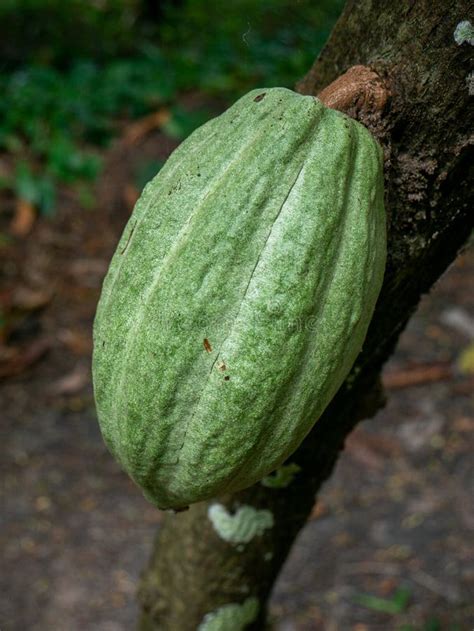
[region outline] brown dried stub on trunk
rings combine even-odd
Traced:
[[[376,72],[365,66],[358,65],[352,67],[325,88],[318,94],[318,98],[326,106],[343,112],[354,118],[360,119],[371,114],[382,113],[388,100],[389,92],[381,78]]]

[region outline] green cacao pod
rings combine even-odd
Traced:
[[[146,495],[157,507],[178,509],[216,494],[245,488],[277,468],[296,449],[340,387],[362,346],[383,279],[386,251],[386,229],[383,202],[382,152],[378,144],[363,126],[315,99],[281,88],[251,91],[221,115],[196,130],[170,157],[160,172],[145,188],[124,231],[106,277],[95,320],[93,374],[99,422],[108,447]]]

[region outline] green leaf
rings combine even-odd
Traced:
[[[13,133],[5,133],[0,140],[0,145],[4,147],[8,152],[13,153],[18,153],[24,148],[24,144],[19,136]]]
[[[83,207],[86,209],[92,209],[95,203],[95,198],[94,194],[93,189],[89,184],[81,182],[75,188],[77,194],[81,205]]]
[[[14,180],[9,176],[0,176],[0,190],[8,190],[14,188]]]
[[[145,163],[138,166],[134,175],[134,182],[140,192],[148,182],[157,174],[164,164],[166,162],[163,160],[150,160]]]
[[[13,186],[16,196],[34,205],[42,214],[49,215],[53,213],[56,202],[56,187],[54,181],[48,173],[39,175],[33,172],[30,167],[26,162],[20,162],[17,166]]]
[[[188,136],[193,131],[209,119],[211,115],[207,110],[188,111],[179,107],[172,108],[172,117],[163,126],[163,130],[170,136],[177,139],[182,140]]]
[[[18,197],[38,207],[41,197],[41,192],[39,184],[39,179],[35,176],[26,162],[22,161],[17,164],[15,175],[14,189],[17,196]]]
[[[49,148],[47,157],[49,170],[60,180],[69,183],[71,183],[78,179],[94,180],[100,170],[101,162],[100,157],[80,151],[70,138],[63,136],[57,136],[51,144]]]
[[[50,176],[46,175],[40,179],[38,184],[40,195],[39,209],[41,213],[47,216],[51,216],[55,210],[56,202],[56,187],[54,182]]]
[[[386,599],[367,594],[361,594],[354,596],[354,601],[362,606],[372,610],[394,615],[401,613],[406,610],[410,599],[411,592],[405,588],[399,588],[391,599]]]

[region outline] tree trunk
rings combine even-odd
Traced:
[[[457,25],[468,18],[468,0],[449,2],[445,0],[384,2],[377,0],[350,0],[318,60],[297,87],[301,93],[314,95],[349,68],[360,63],[376,71],[391,94],[381,114],[364,108],[359,98],[342,105],[348,114],[357,117],[379,138],[385,150],[386,204],[388,219],[389,253],[384,284],[362,353],[345,383],[303,444],[288,462],[293,465],[293,480],[287,486],[271,487],[258,484],[240,493],[192,506],[187,512],[165,517],[149,567],[143,576],[139,594],[143,610],[140,629],[172,631],[219,628],[261,630],[264,626],[268,596],[295,537],[312,509],[318,489],[331,473],[346,438],[358,421],[373,414],[384,399],[378,383],[381,367],[391,354],[399,336],[420,299],[452,261],[472,230],[472,167],[473,163],[472,112],[469,108],[470,43],[457,43],[453,37]],[[232,539],[215,517],[226,515],[227,510],[248,529]],[[214,627],[220,619],[224,626]]]

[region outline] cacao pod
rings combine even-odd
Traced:
[[[199,128],[175,150],[157,176],[146,186],[123,233],[105,279],[94,326],[93,378],[99,421],[106,444],[147,497],[159,507],[178,509],[220,493],[244,489],[277,468],[299,445],[341,385],[361,349],[382,282],[386,252],[386,228],[383,201],[382,152],[377,142],[361,124],[311,98],[280,87],[250,92],[221,115]]]

